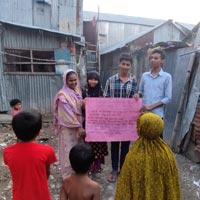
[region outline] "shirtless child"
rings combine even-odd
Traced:
[[[94,160],[94,155],[93,153],[90,145],[83,143],[82,143],[75,145],[71,150],[69,156],[70,162],[72,167],[75,172],[75,173],[67,177],[64,181],[60,194],[60,200],[100,200],[100,187],[98,183],[92,180],[88,177],[88,172],[89,168]]]

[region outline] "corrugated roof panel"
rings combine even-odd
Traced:
[[[128,16],[123,15],[119,15],[104,13],[99,13],[99,20],[102,21],[109,21],[125,23],[136,24],[144,25],[149,26],[154,26],[164,22],[167,20],[154,19],[138,17]],[[83,20],[87,21],[88,20],[92,20],[94,16],[95,16],[97,20],[98,13],[94,12],[87,11],[83,11]]]
[[[82,36],[78,35],[69,33],[53,30],[51,29],[47,29],[35,26],[31,26],[22,24],[14,23],[6,21],[0,20],[0,22],[5,24],[17,27],[21,27],[26,28],[32,30],[41,30],[47,32],[53,33],[65,36],[72,36],[76,38],[80,38]]]
[[[128,37],[124,40],[113,45],[107,48],[103,48],[100,52],[101,55],[112,52],[113,51],[122,48],[127,44],[145,35],[146,34],[152,32],[153,30],[156,36],[154,36],[154,44],[161,41],[169,41],[174,39],[175,40],[180,40],[184,35],[179,31],[177,27],[176,28],[171,20],[168,21],[165,21],[165,22],[158,25],[147,30],[132,36]],[[170,29],[168,28],[171,27]],[[166,35],[167,34],[169,35]]]
[[[185,23],[179,22],[175,22],[177,23],[191,31],[194,27],[196,25],[192,24]]]
[[[55,37],[55,35],[52,35],[46,32],[46,33],[42,32],[40,33],[35,30],[23,29],[16,27],[9,27],[9,31],[8,29],[3,29],[3,46],[9,48],[33,48],[37,49],[42,48],[53,48],[58,47],[58,49],[60,44],[59,42]],[[29,35],[29,37],[26,36]]]

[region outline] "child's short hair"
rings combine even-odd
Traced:
[[[150,54],[151,55],[155,53],[161,54],[160,55],[162,60],[166,59],[165,58],[165,54],[163,50],[161,49],[156,48],[152,50]]]
[[[124,53],[120,55],[119,62],[123,61],[123,60],[131,62],[132,65],[133,63],[133,59],[131,55],[132,54],[126,53]]]
[[[42,127],[42,118],[41,114],[35,111],[22,111],[13,117],[12,122],[12,127],[17,138],[23,141],[30,141],[36,137]]]
[[[70,162],[73,169],[76,173],[81,174],[87,173],[90,167],[94,160],[94,154],[92,148],[89,144],[83,143],[81,143],[76,145],[70,150],[69,157]]]
[[[11,100],[10,101],[10,106],[13,107],[17,104],[20,103],[21,105],[21,100],[17,99],[13,99]]]

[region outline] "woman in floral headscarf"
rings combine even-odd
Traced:
[[[178,171],[175,159],[173,154],[168,145],[159,137],[163,130],[164,123],[162,119],[157,115],[153,113],[148,112],[140,115],[137,122],[137,127],[139,138],[132,147],[127,155],[123,166],[118,179],[116,192],[115,196],[115,200],[123,200],[121,199],[130,200],[180,200],[181,198]]]
[[[69,152],[73,146],[79,142],[84,134],[84,130],[82,127],[82,104],[83,104],[80,86],[78,76],[74,70],[70,69],[64,73],[63,78],[63,86],[61,90],[56,94],[54,101],[54,129],[58,137],[58,141],[59,159],[61,166],[61,171],[63,179],[64,179],[73,172],[69,161]]]

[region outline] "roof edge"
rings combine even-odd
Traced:
[[[0,23],[5,24],[11,25],[12,26],[16,26],[24,28],[32,29],[36,30],[40,30],[53,33],[67,36],[71,36],[77,38],[81,39],[79,38],[81,38],[81,35],[79,35],[68,33],[63,32],[50,29],[42,28],[43,27],[31,26],[23,24],[15,23],[7,21],[0,20]]]

